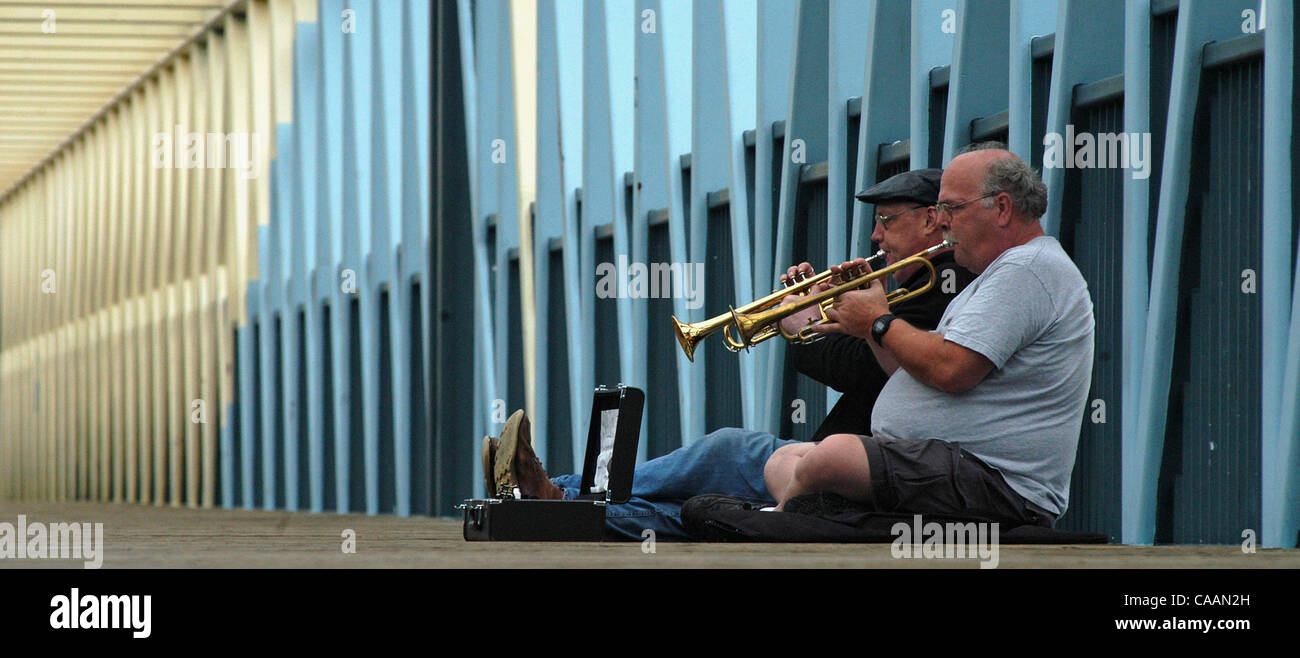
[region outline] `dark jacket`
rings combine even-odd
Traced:
[[[829,435],[839,433],[870,434],[872,407],[888,378],[876,360],[866,339],[843,334],[828,334],[824,339],[812,344],[792,344],[789,349],[791,363],[797,371],[843,394],[811,437],[811,441],[819,441]],[[926,293],[892,306],[891,313],[919,329],[934,330],[949,302],[976,277],[970,272],[956,263],[952,252],[946,252],[931,258],[938,277],[936,284]],[[922,269],[902,283],[902,287],[913,289],[923,286],[929,275],[928,270]],[[957,289],[949,294],[942,291],[945,270],[954,270]]]

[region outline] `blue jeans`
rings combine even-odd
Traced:
[[[795,441],[780,439],[768,433],[735,428],[724,428],[711,433],[691,444],[635,467],[631,499],[626,504],[610,505],[606,511],[606,525],[612,533],[622,538],[639,541],[645,538],[643,530],[652,530],[656,540],[689,540],[680,518],[682,505],[687,499],[700,494],[724,494],[756,502],[776,504],[766,489],[763,472],[766,461],[778,447]],[[564,490],[564,499],[573,499],[580,493],[582,474],[554,476],[551,480]]]

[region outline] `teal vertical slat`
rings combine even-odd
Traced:
[[[679,418],[681,411],[680,399],[676,391],[679,377],[677,354],[681,351],[669,322],[664,321],[673,314],[673,300],[662,297],[650,300],[648,312],[651,320],[647,330],[647,377],[645,421],[647,445],[647,457],[654,458],[682,446],[681,424]],[[648,257],[651,263],[672,263],[668,221],[650,226],[648,232]]]
[[[597,385],[613,386],[620,381],[620,367],[618,346],[619,338],[619,319],[616,299],[597,293],[594,308],[594,332],[591,346],[594,355],[595,379]],[[613,236],[596,237],[595,244],[595,259],[597,263],[615,263],[615,254]],[[600,290],[597,276],[594,275],[587,279],[591,290]]]
[[[1057,3],[1032,0],[1011,0],[1008,101],[1008,149],[1036,168],[1041,164],[1034,159],[1042,153],[1041,131],[1034,131],[1035,103],[1037,63],[1032,56],[1032,46],[1034,39],[1052,33],[1056,22]]]
[[[465,413],[474,410],[481,386],[475,368],[485,347],[479,336],[480,269],[475,265],[479,247],[473,232],[475,221],[472,209],[476,195],[470,156],[473,115],[465,109],[472,105],[472,56],[468,61],[470,73],[463,58],[468,49],[462,41],[462,3],[438,3],[434,5],[433,79],[435,87],[432,120],[434,149],[432,188],[431,266],[427,296],[430,300],[432,410],[429,421],[433,440],[434,483],[433,512],[440,515],[451,514],[456,503],[479,488],[482,479],[473,452],[484,420],[482,413]],[[473,336],[467,340],[463,328],[474,327]]]
[[[956,23],[955,9],[950,0],[913,0],[911,4],[910,43],[910,121],[911,169],[940,166],[943,127],[942,117],[946,116],[946,107],[933,107],[936,98],[930,84],[930,72],[936,68],[951,65],[955,31],[943,28]],[[942,99],[946,102],[946,87]]]
[[[711,432],[719,428],[743,426],[740,370],[737,355],[726,350],[719,337],[712,337],[700,346],[697,353],[704,352],[708,365],[705,375],[705,396],[704,405],[706,431]],[[731,240],[731,214],[726,206],[711,208],[708,214],[705,266],[705,282],[713,282],[707,286],[705,295],[706,307],[722,309],[735,304],[736,294],[732,274],[735,268]]]
[[[1156,535],[1158,460],[1166,436],[1173,358],[1177,340],[1167,340],[1166,330],[1176,322],[1178,288],[1190,177],[1185,175],[1192,161],[1194,119],[1201,78],[1201,52],[1206,41],[1228,38],[1240,33],[1239,12],[1233,3],[1216,4],[1199,0],[1184,0],[1179,4],[1163,158],[1151,276],[1151,290],[1145,331],[1137,423],[1133,437],[1124,439],[1124,511],[1123,536],[1126,543],[1151,543]]]
[[[322,369],[322,311],[317,284],[321,251],[328,248],[327,238],[321,234],[327,225],[320,210],[321,193],[319,182],[322,172],[322,137],[320,133],[321,104],[321,48],[320,27],[317,23],[298,22],[294,47],[294,123],[299,164],[298,195],[300,244],[293,287],[302,309],[303,321],[299,338],[302,382],[320,382],[324,380]],[[323,511],[324,427],[325,400],[321,386],[307,385],[302,387],[299,404],[303,406],[299,428],[300,453],[305,452],[305,457],[298,466],[300,499],[297,503],[315,512]]]
[[[775,262],[774,243],[780,208],[781,163],[784,157],[783,143],[774,134],[774,125],[788,117],[789,107],[789,89],[793,65],[794,23],[787,18],[798,10],[795,0],[771,0],[758,3],[757,102],[754,131],[754,193],[750,201],[753,214],[753,282],[757,293],[769,285],[774,285],[778,275],[788,264]],[[780,388],[761,377],[771,369],[772,349],[754,353],[755,371],[759,377],[756,383],[756,402],[758,417],[752,426],[756,429],[778,431]]]
[[[1071,119],[1075,85],[1094,81],[1121,73],[1123,65],[1123,7],[1121,3],[1098,3],[1075,0],[1064,0],[1059,13],[1054,41],[1051,88],[1048,103],[1046,131],[1063,141],[1069,133],[1066,128]],[[1066,169],[1049,162],[1044,165],[1042,179],[1048,189],[1048,204],[1046,212],[1040,221],[1048,235],[1058,235]]]
[[[507,414],[516,409],[525,408],[524,366],[522,322],[509,322],[500,327],[506,335],[507,343],[507,350],[506,354],[508,379],[506,401]],[[522,313],[521,300],[520,261],[517,252],[512,252],[506,265],[507,308],[511,317],[520,317]]]
[[[392,426],[392,449],[381,454],[381,463],[393,470],[393,480],[380,481],[386,495],[392,497],[394,511],[403,517],[410,514],[410,472],[411,428],[410,359],[411,288],[408,280],[401,277],[397,259],[402,243],[404,224],[414,220],[415,203],[407,200],[416,193],[413,177],[419,171],[407,170],[411,163],[403,154],[413,148],[414,124],[410,117],[414,111],[403,61],[407,44],[404,35],[408,20],[405,2],[382,4],[383,19],[377,13],[376,70],[375,116],[382,117],[377,123],[376,143],[379,147],[376,186],[377,191],[374,253],[377,283],[386,287],[388,296],[388,333],[384,338],[390,346],[388,368],[391,384],[382,391],[392,409],[391,416],[383,420]]]
[[[272,242],[276,233],[274,220],[271,225],[258,227],[260,279],[253,284],[258,287],[260,326],[258,338],[261,449],[259,455],[261,460],[260,499],[263,509],[271,510],[277,506],[277,472],[279,464],[276,444],[279,433],[279,426],[276,421],[280,407],[277,401],[279,388],[276,373],[278,362],[278,291],[275,285],[276,275],[273,264],[279,260],[276,254],[271,253],[279,241]],[[273,190],[277,179],[278,163],[272,163],[270,173]]]
[[[865,79],[861,101],[859,134],[849,136],[856,144],[856,175],[849,190],[851,195],[889,176],[880,170],[879,154],[881,145],[907,140],[910,114],[908,41],[911,30],[911,9],[906,3],[874,2],[871,9],[872,15],[867,28],[867,60],[864,73]],[[874,206],[860,203],[853,199],[849,201],[852,222],[849,257],[874,253],[876,247],[869,245],[874,226]],[[906,161],[893,165],[891,171],[904,171],[909,169]]]
[[[1086,280],[1095,314],[1094,358],[1088,404],[1085,409],[1070,486],[1067,512],[1057,521],[1057,528],[1104,533],[1116,541],[1120,534],[1121,421],[1127,413],[1121,393],[1122,369],[1122,325],[1120,276],[1124,265],[1122,259],[1124,170],[1115,168],[1070,169],[1063,181],[1066,189],[1063,201],[1061,240]],[[1079,131],[1095,133],[1121,133],[1123,126],[1122,99],[1075,109],[1073,121]]]
[[[348,237],[357,235],[355,204],[358,190],[349,174],[355,175],[355,162],[347,156],[355,148],[348,133],[356,124],[350,99],[350,82],[353,66],[349,51],[352,34],[345,35],[341,29],[324,29],[321,33],[322,57],[336,63],[332,66],[321,64],[324,156],[325,181],[321,210],[328,222],[329,250],[321,267],[320,278],[330,300],[330,402],[333,421],[334,509],[341,513],[350,512],[359,501],[351,498],[352,447],[362,439],[353,432],[359,424],[360,405],[354,405],[353,391],[360,373],[352,367],[352,351],[359,337],[352,332],[351,317],[360,270],[358,241]],[[323,0],[320,10],[324,20],[342,19],[344,0]]]
[[[1300,216],[1294,209],[1295,164],[1293,158],[1298,141],[1293,126],[1296,95],[1294,4],[1277,3],[1268,14],[1268,29],[1266,33],[1264,78],[1263,267],[1261,282],[1263,301],[1263,417],[1264,435],[1262,486],[1262,537],[1265,547],[1293,547],[1300,541],[1300,510],[1293,502],[1300,498],[1300,317],[1300,272],[1295,266],[1300,237]],[[1285,348],[1284,359],[1273,358]]]
[[[781,437],[807,441],[825,417],[830,401],[826,395],[827,387],[795,371],[792,365],[793,359],[788,357],[783,377],[784,389],[781,402]],[[828,203],[828,183],[824,179],[803,183],[794,238],[792,264],[808,260],[816,271],[821,271],[830,266],[824,259],[827,247],[828,228],[826,219]],[[794,423],[793,404],[797,399],[803,406],[803,420],[799,423]]]
[[[409,305],[411,358],[409,376],[412,417],[410,431],[410,513],[429,514],[433,510],[434,488],[433,440],[429,423],[431,412],[432,319],[427,311],[429,307],[430,256],[432,149],[432,86],[433,8],[431,3],[407,0],[407,19],[403,24],[403,67],[409,84],[405,87],[403,104],[408,108],[403,117],[406,131],[415,137],[404,142],[402,163],[406,183],[403,196],[403,225],[399,269],[403,280],[410,285]]]
[[[383,192],[374,185],[377,167],[374,144],[377,127],[373,106],[376,28],[377,20],[381,20],[375,3],[368,0],[350,0],[349,6],[358,18],[357,29],[344,40],[346,57],[349,67],[344,87],[351,120],[349,149],[345,153],[344,181],[352,189],[345,192],[345,208],[352,216],[345,219],[345,225],[354,231],[344,233],[355,241],[351,262],[356,265],[356,332],[352,336],[359,359],[359,370],[353,370],[353,379],[361,384],[361,406],[352,408],[361,423],[363,437],[361,446],[363,482],[353,484],[352,494],[364,492],[364,512],[374,514],[379,512],[379,378],[378,293],[373,280],[373,233],[376,199]]]
[[[776,276],[796,262],[792,257],[794,226],[797,219],[801,174],[804,165],[828,160],[828,113],[824,105],[828,92],[829,15],[827,4],[809,1],[799,3],[794,32],[793,62],[790,71],[789,95],[785,123],[785,142],[780,163],[779,203],[774,234],[774,248],[772,279],[760,283],[775,286]],[[767,399],[778,397],[782,371],[785,365],[785,342],[776,340],[763,347],[768,354],[765,371],[760,378],[774,390],[760,397]],[[779,427],[779,415],[786,410],[768,408],[767,420],[773,428]]]
[[[1258,277],[1261,267],[1261,190],[1257,183],[1262,177],[1262,60],[1254,58],[1245,62],[1204,72],[1200,101],[1205,112],[1198,118],[1191,156],[1193,162],[1179,286],[1178,328],[1181,339],[1174,352],[1165,457],[1160,480],[1171,505],[1157,513],[1157,542],[1240,544],[1243,530],[1260,528],[1261,370],[1261,306]],[[1222,233],[1235,236],[1232,240],[1220,240]]]
[[[550,376],[551,390],[547,398],[549,409],[547,430],[550,435],[545,456],[545,464],[550,473],[572,473],[575,469],[572,451],[572,440],[574,425],[570,412],[570,398],[573,394],[568,377],[568,337],[559,329],[565,326],[563,316],[566,306],[565,296],[566,284],[559,274],[563,271],[564,256],[557,249],[549,254],[551,273],[547,288],[548,299],[547,307],[551,322],[550,326],[558,329],[549,333],[546,354]]]
[[[220,475],[220,505],[227,509],[234,509],[242,506],[242,469],[243,459],[241,437],[244,422],[243,418],[244,408],[242,403],[244,383],[242,379],[244,358],[241,352],[242,343],[239,329],[230,329],[232,352],[230,361],[233,365],[232,380],[233,401],[227,402],[229,424],[222,427],[219,459]],[[128,333],[128,340],[134,340],[134,336]]]
[[[994,114],[1008,108],[1008,51],[1010,40],[1010,0],[963,0],[958,4],[956,36],[954,43],[942,161],[946,165],[960,148],[970,142],[969,126],[973,120]]]
[[[829,16],[828,96],[826,100],[828,111],[828,187],[836,192],[827,196],[827,240],[824,255],[828,262],[843,262],[854,255],[849,242],[855,202],[852,192],[856,183],[855,170],[858,164],[856,153],[860,126],[859,117],[850,117],[848,100],[862,95],[868,49],[864,34],[869,34],[870,8],[859,2],[832,0]],[[828,403],[833,403],[839,394],[829,391]]]
[[[256,491],[254,481],[256,470],[255,458],[256,442],[260,434],[256,423],[259,417],[260,401],[256,385],[256,374],[260,365],[254,350],[258,336],[255,316],[250,312],[247,324],[235,330],[238,343],[238,384],[240,462],[240,507],[253,510]],[[250,296],[247,300],[250,311],[256,306]],[[148,486],[142,482],[142,497]],[[253,286],[249,286],[249,292],[253,292]]]

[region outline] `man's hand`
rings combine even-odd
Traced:
[[[799,312],[783,318],[780,323],[782,329],[791,334],[797,333],[812,323],[822,318],[817,306],[813,305]],[[790,267],[780,278],[781,283],[787,287],[798,283],[799,281],[815,275],[810,263],[804,262],[798,265]],[[803,296],[791,294],[782,299],[781,305],[793,304],[801,300]],[[826,288],[825,284],[820,284],[809,289],[808,294],[814,294]]]
[[[813,331],[843,333],[862,338],[870,339],[870,328],[875,319],[888,312],[888,305],[885,300],[885,286],[881,277],[870,282],[866,287],[841,294],[832,307],[826,313],[830,322],[814,327]],[[859,277],[872,271],[864,259],[856,259],[831,268],[834,275],[831,280],[836,284]]]

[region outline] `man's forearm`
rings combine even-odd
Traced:
[[[884,352],[913,377],[926,385],[951,393],[960,392],[970,388],[955,367],[957,360],[950,350],[957,347],[946,341],[941,334],[921,330],[901,320],[895,320],[883,338]],[[886,369],[891,375],[893,370]]]
[[[872,339],[868,338],[867,341],[878,363],[887,377],[893,374],[900,366],[899,362],[895,358],[888,350],[879,345]]]

